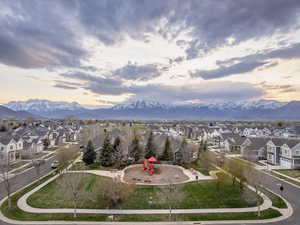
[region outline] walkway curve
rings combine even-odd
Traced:
[[[60,175],[56,175],[48,180],[42,184],[36,187],[24,195],[18,200],[17,204],[20,209],[26,212],[33,213],[73,213],[75,209],[69,208],[56,208],[50,209],[36,208],[32,207],[27,204],[27,199],[33,194],[48,184],[56,179]],[[170,210],[166,209],[145,209],[141,210],[131,209],[77,209],[76,211],[77,213],[94,214],[168,214]],[[222,213],[245,212],[256,212],[259,207],[249,207],[245,208],[222,208],[200,209],[173,209],[171,213],[176,214],[205,213]],[[272,203],[270,199],[265,195],[259,191],[259,195],[263,198],[263,203],[259,206],[261,210],[265,210],[272,207]],[[247,186],[253,191],[256,191],[251,186]]]

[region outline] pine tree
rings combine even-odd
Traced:
[[[94,146],[91,140],[89,140],[87,146],[86,150],[83,155],[83,159],[82,157],[83,162],[87,165],[93,164],[96,158],[96,153],[94,149]]]
[[[129,156],[134,159],[135,163],[136,162],[140,159],[141,155],[141,150],[138,137],[136,136],[138,135],[135,135],[130,146],[130,149]]]
[[[145,158],[147,159],[151,157],[155,157],[156,156],[155,152],[156,154],[155,144],[154,146],[153,137],[153,132],[151,131],[149,136],[148,139],[145,149]]]
[[[117,136],[114,141],[112,149],[113,150],[112,155],[112,163],[114,164],[118,164],[119,166],[121,162],[120,162],[122,157],[121,144],[121,140],[119,136]]]
[[[185,162],[186,150],[187,144],[186,139],[183,139],[180,146],[179,150],[176,152],[175,159],[175,163],[177,164],[181,164]]]
[[[163,160],[170,161],[172,158],[172,151],[170,143],[169,137],[167,136],[165,143],[163,152],[160,158]]]
[[[204,144],[202,139],[199,145],[197,157],[197,159],[201,159],[200,158],[201,153],[205,150],[203,150]]]
[[[104,140],[103,145],[101,151],[100,158],[99,160],[101,165],[105,167],[113,166],[112,165],[112,158],[113,148],[110,142],[110,140],[108,136],[106,136]]]

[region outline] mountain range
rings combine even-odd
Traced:
[[[32,99],[24,102],[18,101],[9,102],[0,108],[0,118],[11,113],[11,117],[22,118],[30,116],[53,118],[63,118],[70,115],[84,119],[164,119],[175,120],[179,119],[202,120],[300,120],[300,101],[282,102],[271,100],[265,100],[234,102],[210,103],[188,104],[164,104],[154,101],[139,100],[131,102],[119,104],[109,108],[103,108],[89,109],[75,102],[70,103],[66,102],[55,102],[47,100]],[[6,107],[6,113],[4,109]]]

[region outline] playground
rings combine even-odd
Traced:
[[[173,184],[186,182],[190,180],[190,177],[184,172],[184,168],[178,166],[163,164],[153,164],[153,162],[144,162],[143,166],[139,165],[134,165],[126,168],[124,171],[123,181],[130,183],[141,184],[168,184],[173,183]]]

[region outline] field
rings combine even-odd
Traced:
[[[182,198],[178,200],[174,208],[184,208],[188,209],[195,208],[229,208],[250,207],[256,205],[255,194],[249,190],[245,190],[242,194],[237,186],[232,186],[230,180],[226,176],[226,180],[222,186],[218,188],[215,181],[202,181],[175,185],[182,194]],[[169,208],[167,204],[161,200],[161,192],[160,186],[140,185],[135,185],[134,190],[128,198],[128,199],[117,206],[116,208],[129,209],[164,209]],[[58,190],[57,181],[53,181],[28,198],[28,204],[34,207],[43,208],[72,208],[72,202],[63,200],[57,193]],[[88,173],[85,177],[85,184],[82,188],[89,192],[93,192],[93,193],[92,195],[81,201],[79,208],[95,208],[102,209],[110,207],[109,201],[100,193],[94,192],[93,190],[97,182],[102,179],[110,179],[89,174]],[[150,195],[153,199],[153,203],[149,203]]]

